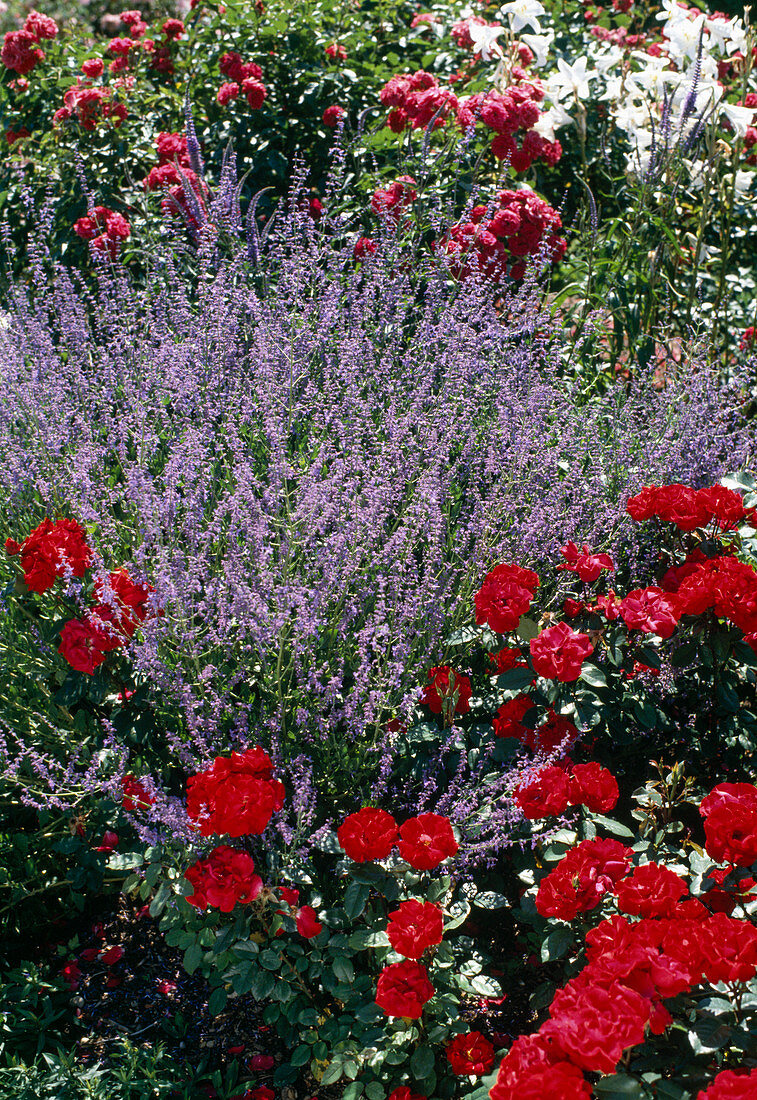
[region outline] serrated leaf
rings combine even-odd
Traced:
[[[227,1001],[227,994],[225,988],[221,987],[217,987],[210,995],[208,1002],[208,1010],[212,1016],[218,1016],[225,1008]]]
[[[417,1080],[422,1081],[434,1067],[435,1059],[433,1050],[428,1046],[424,1045],[418,1047],[414,1052],[410,1061],[410,1066],[411,1072]]]
[[[343,907],[349,920],[354,920],[362,914],[370,894],[370,888],[367,884],[353,881],[347,888],[343,903]]]
[[[510,907],[510,903],[505,895],[492,891],[483,891],[473,897],[472,902],[474,906],[485,909],[493,909]]]
[[[591,687],[598,688],[607,687],[607,681],[604,672],[596,666],[590,664],[581,668],[580,679]]]
[[[615,835],[629,839],[633,839],[636,834],[626,826],[612,819],[601,814],[592,813],[591,817],[593,821]]]

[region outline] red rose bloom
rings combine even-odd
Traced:
[[[268,754],[257,746],[242,753],[232,752],[231,757],[217,757],[212,767],[187,779],[187,813],[203,836],[227,834],[232,837],[263,833],[274,812],[282,808],[284,796],[283,783],[271,779],[273,766]]]
[[[305,938],[312,938],[318,935],[323,929],[323,924],[317,920],[317,916],[314,910],[311,906],[306,905],[301,907],[297,910],[295,920],[298,933]]]
[[[478,625],[488,624],[494,632],[505,633],[517,629],[521,616],[529,609],[539,580],[537,575],[531,571],[512,564],[500,564],[488,573],[475,597],[476,621]]]
[[[428,1100],[425,1096],[418,1094],[411,1093],[410,1087],[402,1086],[394,1090],[386,1100]]]
[[[613,571],[615,567],[612,557],[607,553],[593,554],[586,545],[579,551],[575,543],[570,542],[560,550],[566,562],[557,566],[557,571],[568,571],[576,573],[582,582],[589,583],[595,581],[603,570]]]
[[[667,916],[672,907],[688,890],[686,882],[671,870],[654,862],[650,862],[636,868],[632,874],[617,884],[616,891],[619,909],[625,913],[650,918]]]
[[[421,1018],[424,1004],[433,997],[435,991],[430,981],[425,967],[415,961],[406,960],[386,966],[379,975],[375,1000],[378,1005],[387,1015],[414,1019]]]
[[[346,110],[337,103],[326,108],[323,113],[322,119],[325,125],[331,128],[335,128],[341,118],[347,114]]]
[[[102,620],[111,624],[122,634],[129,638],[133,635],[139,623],[143,622],[147,616],[147,602],[154,588],[134,581],[126,569],[122,568],[109,574],[108,581],[110,592],[106,592],[106,586],[99,578],[95,583],[94,594],[99,603],[94,609],[95,614]]]
[[[540,1028],[543,1034],[553,1039],[570,1061],[585,1071],[612,1074],[625,1050],[643,1041],[651,1006],[646,998],[617,981],[605,986],[581,982],[581,975],[556,993],[550,1008],[551,1019]]]
[[[26,585],[29,590],[42,594],[52,587],[56,579],[69,573],[76,577],[82,577],[92,562],[92,552],[86,541],[86,533],[75,520],[64,519],[54,522],[45,518],[20,544],[7,539],[5,546],[7,553],[13,555],[19,553]]]
[[[469,702],[472,691],[470,679],[466,676],[456,672],[447,665],[429,669],[428,678],[430,683],[423,691],[421,702],[428,706],[432,713],[451,717],[454,714],[466,714],[470,709]]]
[[[189,903],[200,909],[212,907],[226,913],[231,912],[237,903],[248,904],[258,897],[263,887],[262,879],[254,873],[254,861],[249,855],[223,844],[213,850],[208,858],[199,860],[185,871],[185,877],[193,887],[193,894],[186,898]]]
[[[433,903],[410,899],[401,903],[398,909],[388,915],[387,935],[392,946],[397,953],[414,960],[419,960],[427,948],[441,943],[443,934],[443,915],[441,909]]]
[[[123,792],[122,803],[123,809],[130,812],[135,812],[146,809],[156,801],[146,790],[140,781],[129,773],[122,777],[121,784]]]
[[[388,857],[398,840],[398,831],[396,822],[392,815],[379,808],[365,807],[355,813],[349,815],[337,831],[338,842],[349,858],[356,862],[367,862]]]
[[[738,866],[749,867],[757,860],[757,787],[747,783],[722,783],[715,787],[700,804],[700,812],[705,819],[706,850],[717,862],[730,862]]]
[[[585,764],[578,764],[573,767],[570,777],[569,802],[574,805],[582,804],[594,813],[606,813],[612,810],[616,804],[619,796],[618,783],[610,771],[595,762],[590,762]]]
[[[713,984],[720,982],[749,982],[757,972],[757,928],[743,920],[736,919],[722,912],[713,915],[699,925],[699,949],[703,977]]]
[[[37,41],[44,39],[52,40],[57,36],[59,29],[55,21],[51,18],[40,13],[35,10],[31,10],[27,16],[24,25],[24,30],[32,34]]]
[[[757,1067],[750,1072],[746,1069],[740,1070],[724,1070],[717,1075],[707,1089],[699,1092],[696,1100],[757,1100]]]
[[[448,818],[430,812],[407,820],[399,829],[400,839],[398,846],[400,856],[417,870],[432,870],[439,866],[443,860],[454,855],[458,849],[458,844],[455,838]]]
[[[6,32],[4,38],[4,43],[0,52],[0,60],[6,68],[13,70],[21,76],[25,76],[40,62],[44,60],[44,52],[36,47],[38,40],[37,36],[28,30]]]
[[[527,819],[534,820],[553,815],[560,815],[567,809],[569,802],[569,780],[564,770],[557,766],[549,766],[540,770],[535,778],[516,790],[515,799]]]
[[[520,740],[529,747],[533,745],[534,731],[525,726],[522,721],[526,713],[533,709],[535,705],[527,695],[521,694],[501,705],[493,722],[493,733],[500,738],[506,738],[511,737]]]
[[[675,630],[679,618],[674,599],[657,587],[651,586],[644,589],[632,590],[620,603],[620,613],[625,623],[629,628],[655,634],[664,639],[670,637]]]
[[[447,1058],[454,1073],[458,1075],[484,1075],[490,1071],[494,1063],[495,1049],[491,1042],[481,1033],[476,1030],[456,1036],[448,1045],[446,1051]]]
[[[517,1038],[500,1065],[497,1080],[490,1093],[491,1100],[543,1100],[547,1096],[553,1100],[591,1100],[592,1091],[579,1068],[564,1060],[561,1050],[538,1032],[534,1034]]]
[[[353,252],[356,260],[363,261],[368,255],[372,255],[376,253],[378,246],[378,242],[366,237],[360,237],[355,241]]]
[[[57,650],[73,669],[90,676],[105,660],[107,653],[122,643],[90,621],[82,620],[73,620],[66,623],[60,632],[61,642]]]
[[[534,669],[539,675],[568,682],[578,679],[584,659],[593,651],[593,646],[588,635],[573,631],[567,623],[562,622],[546,629],[530,641],[530,647]]]
[[[570,720],[550,709],[546,720],[533,731],[533,745],[540,753],[549,754],[561,748],[563,753],[567,752],[578,736],[578,729]],[[527,741],[527,746],[531,747]]]
[[[616,883],[626,875],[630,864],[630,850],[614,839],[583,841],[565,855],[556,868],[545,877],[540,884],[535,903],[537,911],[543,916],[553,916],[566,921],[573,920],[579,913],[588,911],[598,906],[606,893],[614,891]]]

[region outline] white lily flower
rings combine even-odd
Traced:
[[[739,170],[735,174],[734,181],[736,194],[740,197],[744,196],[750,191],[756,175],[752,172]]]
[[[562,59],[557,60],[558,71],[551,73],[546,85],[557,94],[551,98],[574,97],[580,100],[588,99],[590,95],[589,83],[598,77],[596,70],[587,71],[587,57],[581,56],[571,66]]]
[[[501,9],[501,13],[509,15],[512,29],[516,33],[526,26],[532,26],[536,32],[540,34],[539,16],[546,14],[545,9],[539,0],[514,0],[503,5]]]
[[[549,50],[554,40],[555,32],[551,30],[544,34],[524,34],[520,36],[522,42],[526,44],[535,55],[535,65],[539,68],[543,67],[547,62]]]
[[[573,121],[570,115],[560,103],[551,106],[548,110],[541,113],[537,122],[533,127],[533,130],[546,140],[555,141],[555,131],[569,124]]]
[[[504,31],[504,27],[488,26],[482,26],[471,22],[468,26],[468,32],[472,42],[473,52],[481,55],[482,60],[488,61],[495,57],[502,57],[502,50],[496,40]]]
[[[724,103],[720,105],[720,114],[726,117],[730,123],[737,137],[743,137],[746,133],[747,127],[751,125],[754,114],[754,110],[743,106]]]
[[[707,51],[709,46],[709,37],[705,25],[706,19],[705,14],[701,14],[694,19],[683,19],[667,23],[663,29],[669,40],[668,50],[677,61],[686,58],[693,60],[697,57],[701,38],[703,53]]]

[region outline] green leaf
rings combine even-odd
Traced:
[[[595,1093],[602,1097],[606,1097],[610,1100],[618,1099],[623,1100],[630,1098],[642,1100],[647,1097],[647,1092],[636,1080],[625,1075],[615,1075],[604,1077],[594,1086]]]
[[[472,902],[474,906],[485,909],[494,909],[510,907],[510,903],[505,895],[492,891],[484,891],[474,896]]]
[[[505,690],[510,690],[519,691],[531,684],[534,679],[534,673],[531,669],[517,668],[512,668],[503,673],[496,678],[496,685]]]
[[[691,641],[686,641],[676,648],[671,655],[670,660],[671,666],[675,668],[683,668],[695,662],[700,651],[700,647],[698,643]]]
[[[197,970],[201,963],[203,954],[201,947],[197,942],[187,949],[184,955],[183,965],[188,974],[192,975]]]
[[[410,1066],[411,1072],[415,1078],[421,1081],[426,1077],[433,1068],[435,1063],[435,1058],[433,1050],[427,1044],[419,1047],[414,1051],[410,1061]]]
[[[615,835],[629,839],[634,839],[635,833],[626,826],[612,819],[601,814],[593,813],[591,816],[593,821]]]
[[[208,1010],[212,1016],[216,1016],[220,1014],[226,1006],[227,1000],[227,992],[223,986],[215,988],[210,995],[208,1003]]]
[[[361,915],[365,908],[370,892],[370,888],[366,883],[351,882],[346,891],[343,906],[348,919],[354,920]]]
[[[288,1057],[291,1065],[298,1067],[303,1066],[311,1059],[311,1050],[310,1046],[303,1044],[299,1044]]]
[[[581,668],[580,679],[592,687],[597,688],[607,687],[607,681],[604,672],[596,666],[590,664]]]
[[[542,943],[541,952],[541,960],[546,963],[563,957],[568,951],[574,942],[574,935],[572,929],[564,924],[552,929]]]
[[[520,638],[525,641],[529,641],[537,637],[539,633],[539,628],[537,623],[526,616],[522,616],[517,627],[517,633]]]
[[[346,958],[342,956],[338,956],[334,960],[332,969],[337,978],[346,984],[350,984],[354,981],[355,975],[353,964]]]

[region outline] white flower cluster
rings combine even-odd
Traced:
[[[545,71],[541,81],[547,96],[546,108],[535,128],[544,137],[553,141],[557,130],[568,125],[582,126],[588,100],[606,103],[609,117],[625,136],[630,147],[626,163],[630,173],[645,174],[662,147],[677,147],[688,165],[691,185],[701,185],[704,164],[694,156],[696,132],[709,122],[724,124],[738,137],[743,137],[757,116],[755,109],[727,102],[719,76],[718,62],[743,58],[750,46],[742,19],[729,19],[682,6],[675,0],[664,0],[656,19],[661,23],[662,39],[656,51],[628,50],[587,33],[580,46],[585,52],[571,64],[551,55],[555,31],[541,27],[547,13],[539,0],[514,0],[501,6],[498,17],[504,25],[470,27],[475,49],[486,60],[498,60],[492,79],[498,84],[507,73],[499,39],[507,26],[534,54],[534,67]],[[738,171],[735,180],[737,192],[744,193],[755,179],[752,172]]]

